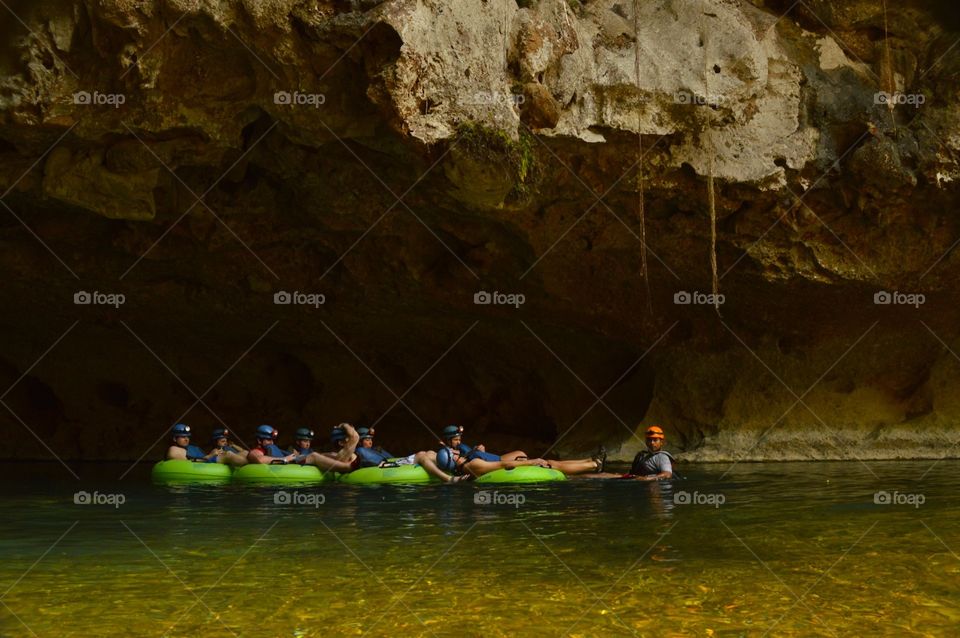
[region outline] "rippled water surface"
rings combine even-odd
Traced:
[[[0,548],[0,636],[404,636],[669,636],[960,635],[960,463],[894,463],[745,464],[687,467],[685,481],[665,485],[580,479],[546,486],[501,487],[495,504],[476,504],[480,485],[355,488],[337,485],[298,490],[323,505],[275,505],[275,489],[230,486],[175,488],[150,485],[147,467],[117,482],[125,466],[78,467],[79,482],[58,465],[7,466],[2,480],[4,512]],[[73,504],[76,490],[124,495],[121,506]]]

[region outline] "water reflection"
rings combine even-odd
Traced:
[[[776,622],[771,635],[818,635],[829,625],[836,633],[949,635],[959,624],[960,495],[956,464],[943,463],[921,483],[905,477],[920,476],[929,465],[875,464],[876,477],[849,464],[745,465],[723,477],[724,468],[693,468],[683,482],[573,481],[551,485],[503,487],[503,494],[524,496],[523,503],[478,503],[478,486],[358,487],[335,485],[303,489],[304,494],[325,497],[318,506],[278,505],[275,489],[230,486],[156,487],[144,482],[82,484],[85,489],[122,490],[127,498],[121,509],[73,505],[74,482],[7,480],[4,532],[0,537],[0,584],[14,585],[2,600],[39,635],[129,635],[132,626],[160,635],[200,596],[205,596],[176,626],[171,635],[247,633],[263,608],[290,620],[290,631],[306,636],[362,634],[386,608],[391,610],[367,635],[444,633],[452,605],[458,610],[458,627],[484,627],[484,635],[558,634],[591,635],[663,635],[663,626],[680,635],[760,635]],[[921,507],[876,504],[876,491],[925,494]],[[0,605],[0,635],[30,634]],[[45,553],[73,523],[77,525],[44,557]],[[701,501],[680,498],[680,493],[703,495]],[[705,494],[725,497],[708,504]]]

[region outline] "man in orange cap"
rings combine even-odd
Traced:
[[[672,464],[673,458],[669,453],[662,449],[665,439],[664,431],[658,426],[651,426],[646,429],[645,436],[646,450],[640,451],[634,458],[630,472],[630,478],[648,481],[668,479],[673,477]]]
[[[583,474],[577,478],[626,479],[645,481],[667,480],[674,477],[672,463],[674,459],[670,453],[662,449],[665,438],[663,430],[658,426],[651,426],[646,429],[645,436],[645,441],[647,449],[640,452],[634,458],[630,472],[626,474],[603,472]]]

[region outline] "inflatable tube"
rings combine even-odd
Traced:
[[[290,484],[311,484],[335,480],[332,473],[324,474],[316,466],[293,464],[248,464],[237,469],[233,475],[233,481],[240,484],[261,485]]]
[[[414,484],[439,483],[439,479],[428,474],[424,468],[419,465],[402,465],[395,467],[371,467],[361,468],[348,473],[338,475],[338,480],[343,483],[358,485],[371,484]]]
[[[230,466],[218,463],[204,463],[181,460],[164,460],[153,466],[152,473],[152,478],[155,483],[171,484],[176,483],[226,483],[230,481],[233,471]]]
[[[480,483],[496,484],[503,483],[535,483],[567,480],[566,476],[558,470],[536,466],[523,466],[512,469],[499,469],[479,477],[473,482]]]

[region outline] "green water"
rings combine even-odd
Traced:
[[[942,462],[920,480],[932,463],[870,463],[878,478],[860,464],[740,464],[723,477],[727,465],[687,467],[687,480],[674,486],[584,479],[542,487],[500,488],[501,498],[523,496],[523,504],[477,505],[475,485],[360,488],[336,485],[299,491],[326,501],[318,506],[275,505],[273,488],[157,488],[147,481],[148,467],[117,483],[122,467],[79,468],[79,483],[58,466],[11,466],[6,469],[0,560],[0,636],[766,636],[960,636],[960,507],[956,462]],[[124,494],[122,506],[73,504],[74,491]],[[923,495],[922,505],[873,503],[876,490]],[[723,495],[721,505],[674,503],[681,492]]]

